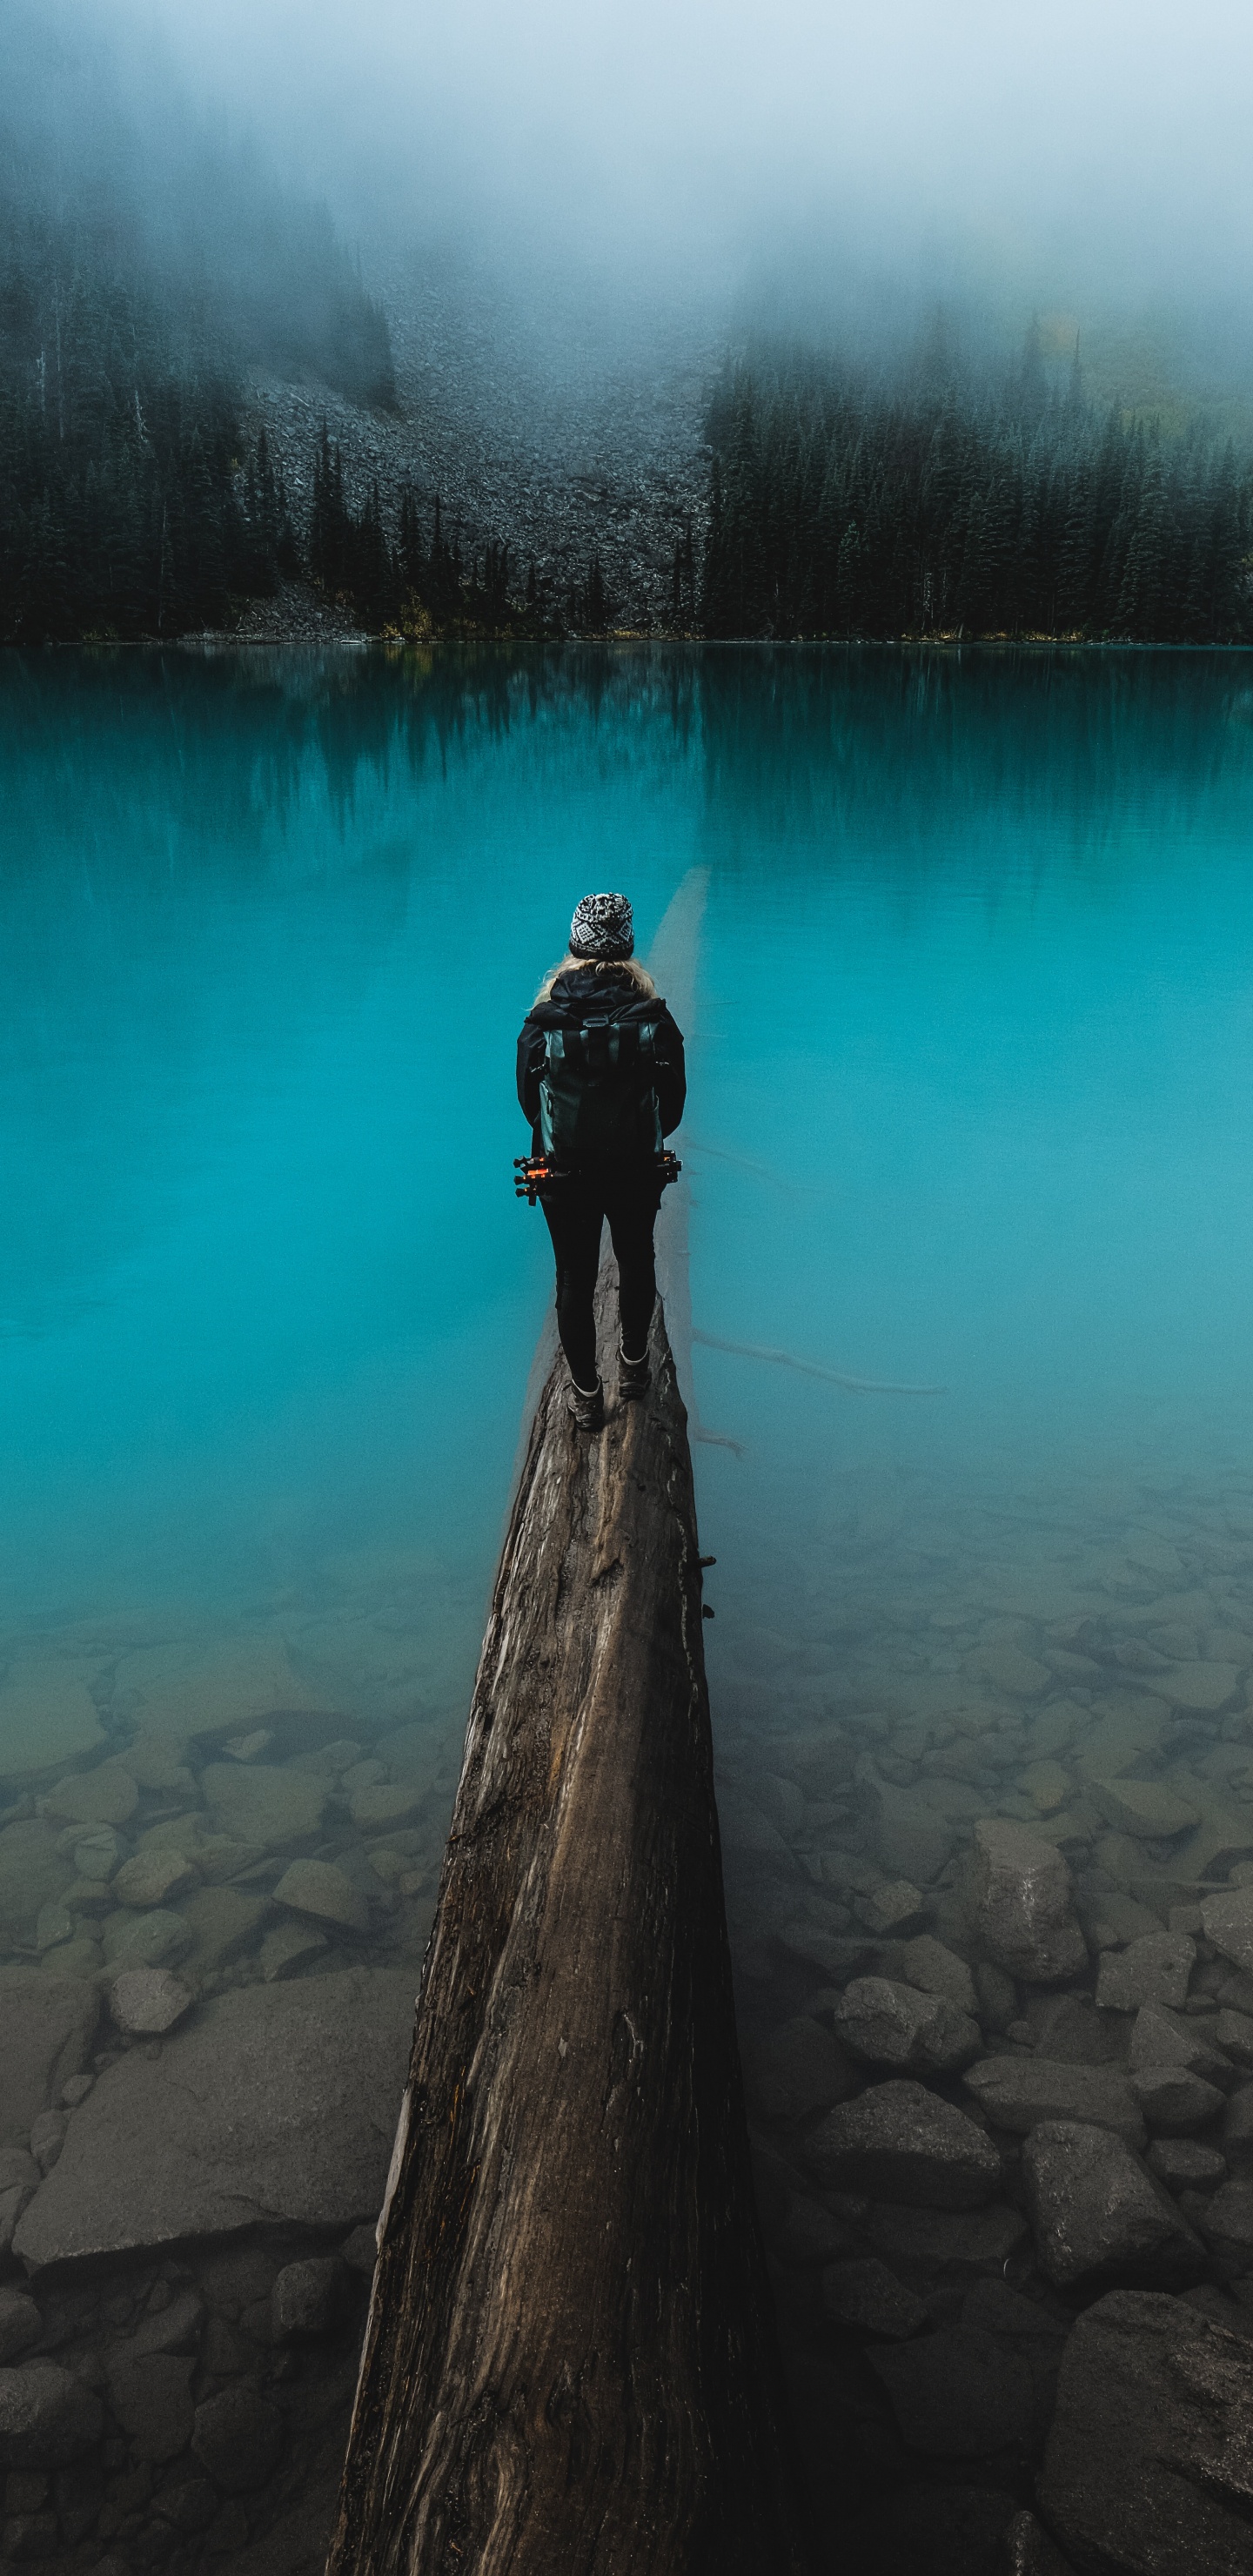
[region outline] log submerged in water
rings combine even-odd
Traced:
[[[646,1402],[614,1408],[597,1438],[576,1436],[565,1409],[563,1369],[550,1372],[530,1431],[485,1635],[385,2213],[330,2576],[799,2576],[807,2564],[798,2483],[781,2429],[773,2316],[754,2212],[731,1994],[703,1653],[701,1585],[686,1419],[659,1307],[652,1334],[653,1385]]]

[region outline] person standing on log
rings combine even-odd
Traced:
[[[621,893],[596,893],[581,900],[571,922],[568,953],[544,980],[518,1038],[517,1097],[532,1127],[533,1155],[546,1159],[552,1175],[539,1194],[555,1251],[558,1330],[571,1375],[568,1403],[578,1429],[596,1431],[604,1422],[604,1392],[597,1365],[593,1304],[603,1224],[607,1218],[619,1273],[618,1396],[640,1397],[649,1385],[648,1340],[656,1294],[653,1235],[663,1184],[659,1161],[663,1140],[682,1118],[686,1090],[683,1037],[645,969],[635,960],[632,906]]]

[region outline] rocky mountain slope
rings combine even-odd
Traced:
[[[362,411],[317,382],[296,383],[254,370],[249,387],[251,425],[264,424],[300,530],[307,515],[322,422],[342,448],[348,494],[357,506],[377,477],[386,521],[393,529],[406,482],[427,510],[439,495],[449,536],[459,529],[464,556],[489,540],[508,541],[523,581],[533,558],[541,588],[561,609],[599,556],[612,626],[645,631],[671,624],[673,550],[691,522],[699,540],[706,503],[705,402],[722,350],[722,330],[703,309],[599,302],[587,285],[511,294],[453,257],[395,258],[369,281],[382,300],[391,330],[399,404],[395,414]],[[315,611],[297,592],[252,610],[245,632],[303,633]]]

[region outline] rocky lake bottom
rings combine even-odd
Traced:
[[[813,2495],[823,2563],[885,2576],[1125,2570],[1128,2576],[1231,2576],[1248,2565],[1253,2308],[1253,1485],[1233,1472],[1221,1489],[1082,1482],[946,1498],[923,1480],[852,1509],[772,1582],[768,1609],[737,1586],[710,1634],[720,1814],[757,2187],[801,2467]],[[0,1825],[0,2437],[5,2477],[2,2564],[115,2576],[144,2568],[296,2576],[321,2568],[347,2429],[380,2204],[460,1751],[461,1714],[416,1691],[395,1578],[345,1630],[333,1687],[328,1624],[283,1615],[231,1637],[75,1627],[12,1640],[0,1700],[7,1768]]]

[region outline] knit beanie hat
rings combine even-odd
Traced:
[[[585,896],[577,906],[571,922],[569,945],[571,954],[580,958],[606,960],[631,958],[634,947],[632,906],[621,893],[603,892]]]

